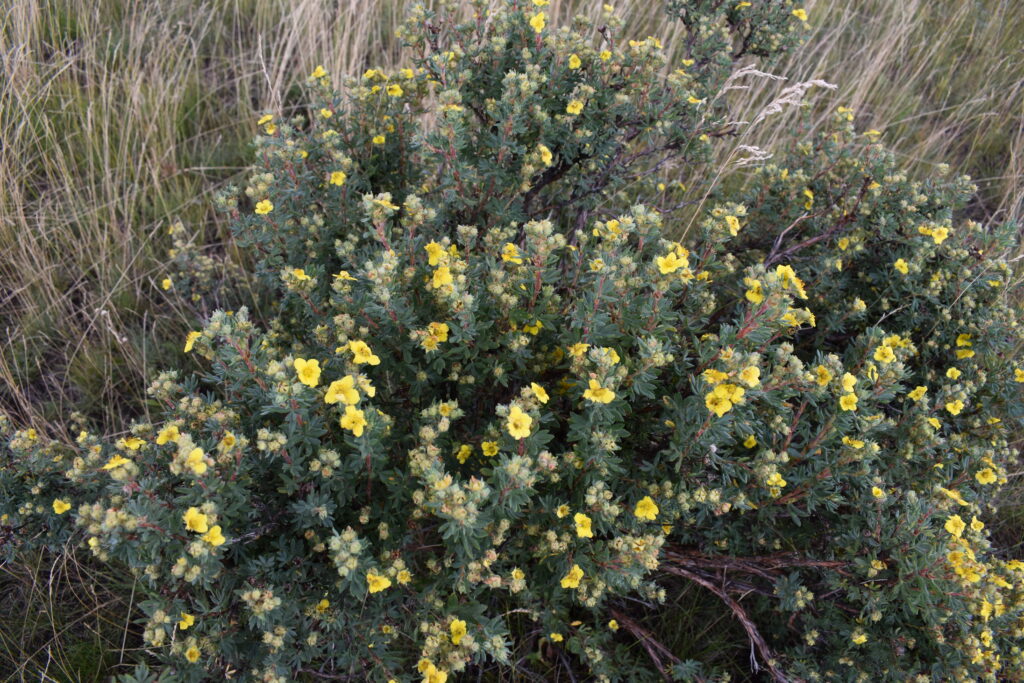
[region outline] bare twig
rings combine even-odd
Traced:
[[[759,632],[756,626],[739,603],[732,598],[725,589],[721,588],[714,583],[692,571],[681,566],[670,564],[662,564],[662,570],[682,577],[699,584],[719,597],[731,610],[746,632],[753,648],[757,651],[774,680],[783,683],[798,680],[790,678],[778,668],[775,657],[767,643]],[[757,660],[752,658],[752,665],[755,671],[759,670]]]
[[[641,626],[635,621],[620,611],[613,609],[611,613],[613,617],[620,625],[628,630],[642,645],[664,680],[670,680],[670,676],[662,659],[666,659],[672,665],[679,665],[682,661],[652,636],[651,632]]]

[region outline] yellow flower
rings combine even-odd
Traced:
[[[857,380],[855,376],[849,373],[844,373],[842,380],[842,386],[844,391],[848,393],[853,391],[856,385]]]
[[[369,591],[371,594],[383,591],[384,590],[391,586],[391,581],[385,576],[380,575],[373,572],[369,572],[366,577]]]
[[[577,54],[573,53],[570,56],[568,64],[570,70],[575,70],[580,68],[582,63],[581,60]]]
[[[593,538],[592,525],[592,521],[590,517],[582,513],[576,513],[574,516],[575,529],[578,537],[583,538]]]
[[[787,481],[778,472],[774,472],[766,479],[766,483],[771,487],[775,487],[782,488],[787,485]]]
[[[702,373],[701,372],[701,377],[705,378],[705,381],[712,385],[720,384],[729,378],[729,375],[713,368],[710,368]]]
[[[751,388],[756,387],[760,384],[759,378],[760,372],[759,368],[755,366],[748,366],[739,373],[739,380]]]
[[[258,202],[255,207],[255,213],[258,215],[264,215],[268,214],[273,211],[274,207],[273,203],[269,200],[264,199]]]
[[[451,274],[450,269],[446,266],[440,266],[434,272],[431,283],[434,289],[438,289],[442,287],[453,283],[453,277]]]
[[[436,242],[432,241],[424,246],[424,250],[428,253],[428,264],[432,267],[436,267],[440,262],[442,258],[446,257],[446,252],[442,246]]]
[[[403,95],[403,90],[399,84],[395,83],[388,85],[386,90],[387,94],[392,97],[399,97]]]
[[[923,386],[917,386],[916,388],[908,393],[908,397],[916,402],[921,400],[925,395],[927,391],[927,387]]]
[[[971,358],[974,357],[975,353],[972,349],[958,349],[955,353],[956,357],[959,359]]]
[[[962,506],[969,506],[968,502],[964,500],[959,491],[947,489],[943,487],[938,487],[938,490],[943,493],[949,498],[957,503]]]
[[[359,392],[355,389],[356,379],[350,375],[346,376],[338,380],[333,381],[329,386],[324,399],[327,404],[335,404],[340,401],[348,405],[353,405],[358,404],[360,400]]]
[[[568,573],[562,578],[560,583],[562,588],[570,589],[571,588],[578,588],[580,582],[584,575],[583,570],[576,564],[574,564]]]
[[[532,417],[526,413],[517,405],[513,405],[509,413],[507,420],[507,429],[510,435],[517,439],[525,439],[530,435],[532,423]]]
[[[609,50],[604,50],[599,53],[599,58],[603,61],[607,61],[611,58],[612,54]]]
[[[882,499],[885,497],[885,493],[880,487],[874,486],[871,490],[873,497],[877,499]]]
[[[739,220],[736,216],[730,215],[726,215],[725,218],[726,223],[731,235],[736,237],[741,227]]]
[[[955,380],[959,378],[961,374],[962,374],[960,370],[954,367],[950,367],[945,373],[948,378]]]
[[[909,272],[909,267],[906,261],[902,258],[900,258],[892,265],[896,270],[905,275]]]
[[[945,530],[950,534],[956,537],[960,538],[966,526],[966,525],[959,515],[953,515],[946,519],[944,526]]]
[[[156,445],[163,445],[169,442],[177,442],[180,437],[180,433],[178,427],[175,425],[169,425],[162,429],[158,434],[156,440]]]
[[[456,454],[456,456],[460,464],[464,464],[472,453],[472,447],[467,444],[462,444]]]
[[[809,211],[813,206],[814,199],[814,195],[813,191],[808,188],[803,191],[804,196],[807,198],[804,204],[804,208]]]
[[[353,281],[357,280],[346,270],[342,270],[333,276],[335,280],[348,281]]]
[[[372,143],[376,145],[383,145],[386,141],[386,136],[382,134],[377,134],[372,139]]]
[[[775,272],[781,283],[783,288],[787,290],[792,288],[796,291],[798,298],[806,299],[807,295],[805,290],[803,281],[798,277],[792,267],[788,265],[781,265],[777,267]]]
[[[380,358],[374,354],[370,348],[365,342],[358,340],[351,340],[348,345],[348,350],[354,355],[353,362],[356,364],[367,364],[375,366],[380,364]]]
[[[458,645],[467,632],[466,623],[464,620],[454,619],[451,623],[450,627],[451,641],[454,645]]]
[[[757,440],[755,436],[751,434],[744,440],[743,444],[746,448],[751,449],[757,446]]]
[[[372,398],[376,396],[376,388],[372,384],[371,380],[365,376],[359,375],[357,378],[357,383],[364,394]]]
[[[204,474],[207,470],[207,465],[205,461],[205,454],[203,450],[197,447],[192,449],[186,457],[186,466],[198,475]]]
[[[310,75],[309,78],[312,79],[318,79],[323,78],[327,76],[327,72],[322,65],[318,65]]]
[[[257,121],[257,125],[261,126],[271,122],[273,119],[273,115],[269,114],[265,114]]]
[[[555,513],[558,518],[563,518],[569,514],[570,509],[568,505],[562,504],[556,508]]]
[[[428,326],[429,335],[435,338],[440,342],[445,342],[448,340],[449,330],[447,323],[431,322]]]
[[[396,576],[397,581],[401,585],[406,585],[411,581],[412,577],[411,573],[407,570],[400,570]]]
[[[300,382],[310,387],[316,387],[320,377],[321,371],[318,360],[309,360],[297,358],[292,362]]]
[[[957,399],[956,400],[948,402],[945,405],[946,410],[953,415],[959,415],[964,407],[964,403],[961,400]]]
[[[123,440],[123,446],[128,449],[132,451],[137,451],[145,443],[143,440],[136,437],[129,437]]]
[[[846,436],[842,437],[842,443],[851,447],[858,450],[862,448],[865,445],[863,441]]]
[[[1024,369],[1015,368],[1014,373],[1014,380],[1019,383],[1024,383]]]
[[[551,166],[553,161],[553,157],[552,153],[549,148],[542,144],[538,144],[537,149],[540,155],[541,161],[547,166]]]
[[[645,496],[637,502],[634,511],[634,516],[639,519],[650,521],[654,521],[659,513],[659,509],[654,500],[649,496]]]
[[[523,331],[535,336],[536,336],[543,327],[543,323],[539,320],[535,320],[534,324],[524,325],[523,327]]]
[[[972,520],[970,524],[971,529],[977,532],[983,531],[985,524],[975,516],[972,516]]]
[[[344,414],[340,419],[340,426],[344,429],[351,431],[357,437],[361,437],[364,431],[364,427],[368,424],[363,411],[355,408],[353,405],[347,405]]]
[[[866,634],[862,632],[855,632],[851,637],[851,641],[856,645],[861,645],[865,643],[868,638]]]
[[[581,343],[576,343],[566,348],[570,355],[575,358],[580,358],[586,353],[590,346],[589,344]]]
[[[169,290],[172,286],[172,280],[169,278],[164,278],[161,283],[162,290]]]
[[[316,611],[321,614],[325,613],[329,609],[330,605],[329,600],[325,599],[321,599],[315,606]]]
[[[987,467],[978,471],[975,475],[976,480],[983,485],[991,484],[997,481],[997,476],[993,469]]]
[[[583,397],[591,401],[606,404],[610,402],[616,397],[612,390],[602,387],[597,380],[589,379],[589,388],[584,392]]]
[[[815,370],[817,385],[824,387],[832,380],[832,375],[828,369],[823,365],[818,365]]]
[[[330,178],[329,180],[330,184],[338,186],[344,185],[346,181],[347,177],[346,173],[343,171],[334,171],[330,173]]]
[[[222,533],[221,525],[215,525],[210,528],[208,532],[202,536],[203,540],[215,547],[217,547],[225,543],[225,538]]]
[[[187,353],[191,352],[194,346],[195,341],[198,340],[202,333],[198,331],[190,331],[186,338],[186,342],[184,348],[184,352]]]
[[[549,395],[543,387],[536,383],[531,383],[530,387],[532,392],[537,399],[543,404],[547,403],[549,399]]]
[[[421,670],[423,674],[422,683],[447,683],[448,673],[437,668],[432,662],[427,667]]]
[[[873,356],[875,360],[885,364],[893,362],[895,359],[895,355],[893,351],[889,346],[881,345],[876,348]]]
[[[102,469],[107,470],[112,470],[123,465],[127,464],[131,462],[130,460],[119,455],[114,455],[109,459],[107,463],[103,465]]]
[[[792,15],[802,21],[807,22],[808,16],[805,10],[801,8],[792,11]]]
[[[52,504],[52,508],[55,514],[60,515],[68,511],[71,507],[70,503],[66,500],[57,498],[53,500]]]
[[[178,623],[178,628],[181,630],[186,630],[195,624],[195,617],[192,615],[181,611],[180,615],[180,619]]]
[[[566,113],[573,115],[578,115],[582,112],[584,105],[582,101],[578,100],[572,100],[567,104],[566,109]]]
[[[917,231],[921,234],[931,236],[935,244],[940,244],[948,238],[950,231],[948,227],[940,227],[932,228],[928,226],[920,226]]]
[[[749,301],[755,304],[759,304],[764,301],[764,297],[761,282],[757,279],[746,277],[748,278],[744,278],[744,284],[748,286],[748,289],[745,293],[745,298]]]
[[[481,448],[484,456],[488,457],[492,457],[499,452],[499,446],[497,442],[493,441],[485,441],[481,443]]]
[[[839,401],[841,409],[845,411],[853,411],[857,409],[858,398],[854,393],[843,394]]]
[[[564,638],[561,633],[553,632],[548,635],[552,642],[562,642]]]
[[[201,656],[201,652],[198,647],[193,645],[188,648],[185,653],[185,657],[190,663],[194,663],[198,661]]]
[[[928,417],[927,421],[933,428],[938,429],[941,425],[940,421],[934,417]]]
[[[684,268],[688,266],[688,262],[685,258],[681,258],[675,251],[671,251],[667,255],[656,257],[655,260],[661,274],[671,274],[680,268]]]
[[[510,242],[506,242],[504,248],[502,248],[502,260],[511,263],[522,263],[522,259],[519,255],[519,248]]]
[[[617,631],[619,629],[619,625],[617,621],[618,620],[612,619],[607,624],[609,629],[613,631]]]
[[[705,400],[706,407],[712,412],[721,417],[730,410],[733,406],[741,400],[745,392],[743,388],[729,383],[723,383],[715,387],[713,391],[706,395]]]
[[[546,16],[545,12],[541,11],[532,16],[529,22],[531,27],[533,28],[536,33],[540,33],[544,29],[546,22]]]
[[[204,534],[208,531],[208,525],[207,516],[201,512],[195,507],[189,507],[182,517],[188,531]]]

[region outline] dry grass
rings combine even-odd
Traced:
[[[0,565],[0,681],[55,681],[80,683],[107,680],[112,674],[130,672],[137,654],[135,650],[141,641],[138,626],[132,621],[139,615],[133,611],[135,597],[130,575],[119,575],[111,568],[100,564],[84,553],[84,558],[70,550],[57,555],[42,552],[22,557],[20,562]]]
[[[975,2],[920,0],[808,0],[807,7],[817,28],[806,45],[773,70],[793,81],[823,78],[840,86],[827,97],[855,110],[860,128],[882,130],[883,140],[903,157],[911,171],[925,173],[940,163],[949,163],[956,172],[970,173],[980,188],[972,211],[977,218],[1024,221],[1024,60],[1024,20],[1018,0],[979,0]],[[773,128],[758,141],[770,149],[788,141],[797,123],[797,113],[791,110],[774,120]],[[813,125],[821,125],[833,108],[823,108]],[[763,101],[764,94],[755,93],[746,109]]]
[[[72,408],[81,408],[108,430],[144,410],[145,377],[158,367],[178,362],[178,340],[197,312],[191,304],[156,288],[167,243],[161,227],[180,217],[210,249],[220,249],[227,233],[209,209],[209,193],[243,169],[256,112],[283,107],[304,75],[320,62],[335,74],[357,73],[370,65],[389,67],[401,57],[393,33],[410,0],[326,0],[128,3],[121,0],[29,0],[11,5],[0,17],[0,299],[0,407],[53,432]],[[773,70],[794,80],[823,77],[840,86],[831,103],[855,106],[865,127],[879,128],[916,169],[945,161],[977,176],[981,187],[976,208],[980,215],[1020,218],[1024,210],[1024,68],[1019,60],[1024,23],[1012,0],[953,1],[807,0],[815,30],[806,47]],[[672,46],[672,27],[664,26],[659,3],[633,3],[627,11],[631,33],[660,35]],[[747,140],[770,149],[786,142],[797,123],[796,110],[775,117]],[[740,111],[756,111],[776,87],[750,90],[737,104]],[[552,2],[552,13],[563,18],[580,6],[597,16],[599,3]]]

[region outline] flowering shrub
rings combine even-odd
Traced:
[[[806,13],[784,2],[667,4],[690,35],[691,57],[668,65],[657,38],[620,41],[613,11],[604,26],[553,27],[537,1],[507,5],[464,23],[416,9],[402,32],[417,60],[394,75],[371,69],[336,93],[322,68],[309,77],[314,102],[304,116],[261,118],[257,168],[243,194],[219,199],[279,304],[272,320],[253,321],[246,310],[219,311],[185,340],[185,351],[206,359],[201,375],[161,372],[149,389],[165,415],[111,442],[83,430],[73,445],[7,426],[2,508],[12,550],[21,544],[84,542],[99,559],[125,564],[142,581],[146,644],[180,681],[229,675],[276,682],[303,675],[438,683],[485,665],[524,669],[530,651],[586,669],[602,681],[715,676],[705,662],[679,659],[631,616],[629,598],[661,603],[675,580],[693,582],[716,597],[747,634],[756,664],[777,680],[990,679],[1024,676],[1020,647],[1024,564],[990,545],[984,523],[1015,456],[1007,436],[1021,426],[1024,373],[1012,356],[1021,338],[1010,291],[1014,228],[953,220],[972,188],[963,178],[907,179],[873,133],[857,133],[849,110],[838,110],[833,131],[752,172],[746,191],[729,193],[680,170],[709,159],[714,144],[734,127],[719,92],[740,58],[773,55],[798,41]]]

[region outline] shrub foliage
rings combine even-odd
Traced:
[[[850,111],[839,108],[832,129],[751,170],[746,189],[728,190],[693,172],[742,125],[730,121],[727,93],[747,59],[772,57],[798,43],[807,15],[787,2],[669,2],[666,10],[684,25],[689,57],[668,65],[658,39],[620,36],[610,7],[604,25],[551,26],[542,1],[509,3],[461,22],[451,13],[414,9],[402,34],[415,59],[394,75],[371,69],[336,89],[323,69],[311,73],[309,108],[288,118],[269,113],[258,122],[257,167],[244,190],[219,198],[277,302],[272,318],[255,322],[245,309],[218,312],[187,338],[185,350],[201,358],[201,372],[163,371],[149,389],[163,416],[113,441],[85,431],[70,445],[6,423],[0,507],[11,553],[24,546],[80,543],[139,577],[149,651],[181,681],[228,675],[271,682],[303,676],[440,683],[472,669],[543,670],[544,662],[566,662],[606,681],[717,676],[706,662],[679,659],[638,623],[632,603],[658,604],[680,580],[701,585],[747,633],[755,666],[777,680],[995,679],[1024,673],[1020,646],[1024,565],[989,544],[984,521],[1016,455],[1007,440],[1024,418],[1011,270],[1015,226],[984,226],[954,217],[972,189],[966,178],[908,179],[874,132],[857,132]]]

